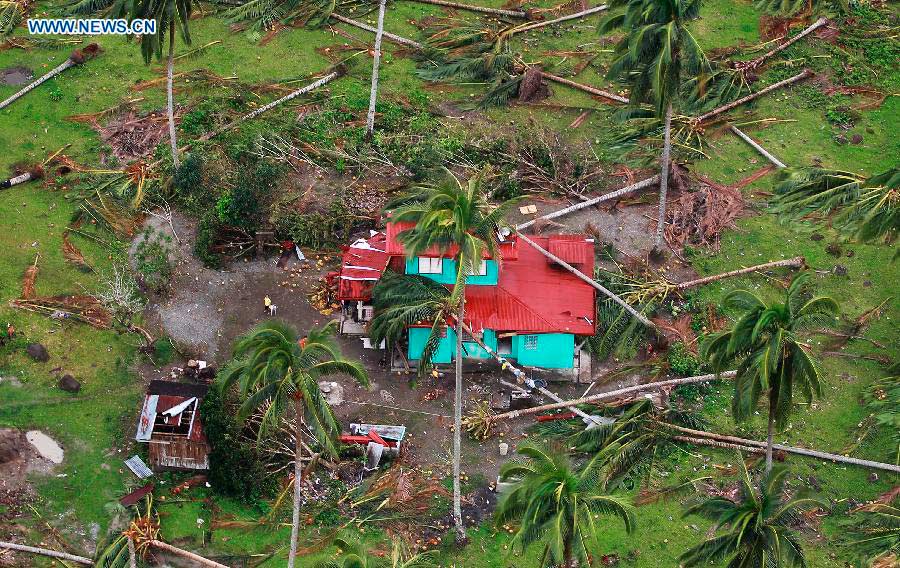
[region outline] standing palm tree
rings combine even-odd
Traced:
[[[773,440],[776,427],[780,430],[786,426],[792,410],[793,391],[798,388],[809,402],[813,396],[821,396],[821,374],[808,346],[801,342],[799,332],[833,325],[838,308],[837,302],[827,296],[812,297],[807,286],[809,275],[805,273],[795,277],[787,291],[783,302],[768,303],[748,290],[735,290],[726,295],[722,305],[745,312],[732,328],[710,336],[701,346],[701,357],[708,361],[716,373],[737,366],[732,412],[736,420],[743,421],[752,416],[762,395],[768,396],[768,432],[766,454],[766,472],[771,471]]]
[[[168,34],[167,79],[167,107],[169,132],[173,163],[176,169],[180,166],[174,116],[173,83],[175,32],[178,26],[182,40],[190,46],[191,40],[189,26],[192,9],[192,0],[136,0],[133,5],[131,16],[135,18],[154,19],[157,24],[156,34],[150,35],[141,36],[141,51],[146,64],[150,64],[154,54],[157,60],[162,59],[163,49]]]
[[[238,340],[234,350],[234,360],[229,363],[220,375],[221,387],[226,390],[238,382],[244,399],[238,415],[244,419],[257,410],[263,409],[259,433],[260,439],[273,431],[290,407],[293,411],[295,423],[294,495],[290,552],[288,567],[293,568],[296,556],[299,527],[300,500],[303,474],[302,461],[303,452],[302,431],[305,423],[309,426],[316,439],[330,455],[338,454],[334,438],[341,431],[333,411],[325,399],[317,383],[324,376],[340,373],[349,375],[364,385],[368,385],[368,375],[359,362],[349,361],[342,357],[334,340],[337,328],[335,320],[320,328],[313,328],[303,339],[294,328],[282,322],[273,321],[260,324]]]
[[[435,249],[443,254],[453,251],[457,272],[450,301],[455,307],[456,332],[453,458],[453,517],[459,543],[465,540],[465,531],[462,521],[460,483],[462,392],[462,345],[465,310],[465,285],[467,276],[473,274],[485,255],[500,262],[499,233],[507,213],[518,200],[513,199],[494,206],[489,201],[480,176],[473,176],[464,184],[447,169],[441,183],[420,185],[396,202],[397,207],[390,213],[393,222],[415,222],[414,227],[400,233],[399,238],[408,257],[414,257]],[[423,357],[420,364],[431,365]]]
[[[609,453],[599,452],[579,470],[574,467],[568,455],[561,451],[526,441],[517,450],[528,460],[507,462],[500,468],[500,479],[505,480],[515,479],[515,484],[499,503],[495,515],[495,523],[499,526],[513,522],[520,524],[513,540],[513,546],[523,550],[535,542],[544,541],[544,549],[540,566],[552,565],[567,568],[577,566],[579,561],[590,562],[591,546],[600,535],[601,527],[596,521],[599,514],[615,515],[621,519],[629,533],[635,528],[635,517],[631,506],[623,499],[607,494],[598,471],[606,463]]]
[[[628,33],[616,46],[614,60],[607,73],[610,78],[622,80],[630,86],[630,105],[652,102],[656,118],[664,120],[664,141],[661,162],[660,196],[655,251],[662,252],[662,248],[671,151],[671,125],[674,102],[678,95],[683,76],[697,75],[701,70],[710,68],[708,60],[687,26],[688,22],[699,17],[701,0],[610,0],[610,7],[625,6],[624,13],[609,18],[601,26],[602,33],[621,28]]]
[[[738,460],[742,465],[740,500],[736,502],[721,496],[711,498],[686,510],[685,515],[698,514],[714,521],[716,530],[725,529],[725,533],[712,538],[690,549],[679,558],[683,566],[687,568],[715,563],[727,562],[728,568],[753,568],[788,567],[806,568],[805,559],[796,535],[790,528],[799,509],[810,506],[823,507],[828,505],[816,499],[807,497],[784,498],[785,478],[789,472],[782,466],[765,473],[756,489],[744,463],[739,456]]]

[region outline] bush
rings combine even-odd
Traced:
[[[248,505],[258,505],[263,500],[274,495],[277,488],[277,482],[265,469],[257,449],[241,437],[242,427],[236,418],[236,402],[221,393],[218,388],[212,387],[203,399],[200,410],[204,426],[204,432],[211,448],[209,459],[210,464],[209,479],[213,491]]]
[[[207,267],[212,268],[217,268],[221,267],[221,257],[211,249],[214,244],[221,224],[215,212],[210,211],[202,216],[196,230],[194,253],[197,258]]]
[[[173,180],[176,190],[176,202],[187,211],[194,213],[201,213],[208,206],[210,199],[210,193],[205,183],[204,172],[205,157],[199,152],[192,152],[185,157],[178,169],[174,173]]]
[[[672,345],[668,353],[668,358],[670,370],[677,375],[686,377],[690,376],[694,376],[702,369],[703,364],[700,358],[689,351],[683,342],[679,341]]]
[[[169,258],[169,253],[171,245],[171,237],[162,234],[149,227],[143,233],[135,250],[134,258],[136,270],[143,285],[150,291],[161,294],[166,292],[169,288],[173,272],[172,264]]]
[[[276,190],[281,171],[278,167],[265,161],[259,161],[254,168],[243,167],[239,171],[238,178],[233,189],[221,196],[216,203],[216,214],[219,220],[226,225],[237,227],[251,233],[258,229],[261,222],[262,210],[261,197],[274,194]]]

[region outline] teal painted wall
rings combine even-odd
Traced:
[[[486,275],[471,275],[466,278],[466,283],[470,285],[497,285],[498,281],[499,270],[496,261],[492,260],[486,260]],[[442,274],[421,274],[424,276],[442,284],[454,284],[456,280],[457,264],[455,260],[444,258],[442,264]],[[419,264],[418,257],[406,258],[406,274],[419,274],[418,269]]]
[[[548,333],[548,334],[517,335],[512,338],[512,351],[511,355],[520,365],[547,368],[574,368],[574,360],[575,339],[573,334]],[[527,338],[536,338],[531,341]]]
[[[431,330],[430,328],[409,328],[409,336],[408,359],[417,360],[421,358]],[[440,364],[450,363],[454,358],[456,346],[456,337],[454,329],[447,329],[447,334],[441,340],[433,357],[433,363]],[[474,342],[463,342],[464,358],[477,358],[482,359],[491,357],[487,351]],[[493,330],[484,330],[483,342],[496,352],[497,346],[497,336]]]

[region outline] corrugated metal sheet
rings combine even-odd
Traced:
[[[145,398],[144,404],[139,419],[135,438],[137,441],[146,442],[151,438],[156,418],[156,410],[159,398],[159,395],[148,395]]]
[[[371,298],[371,290],[387,266],[390,256],[385,250],[386,242],[386,237],[384,233],[377,233],[368,239],[360,239],[344,250],[342,257],[342,264],[338,277],[338,299],[344,301],[367,300]]]
[[[386,227],[387,239],[386,249],[389,255],[394,256],[404,256],[405,252],[403,246],[399,240],[399,234],[415,227],[415,223],[409,222],[402,222],[400,223],[388,223]],[[502,242],[500,246],[501,257],[505,260],[515,260],[518,256],[518,248],[516,239],[512,238],[510,240]],[[459,248],[452,244],[443,251],[436,245],[419,256],[453,258],[457,253]],[[486,251],[483,256],[484,260],[492,258]]]
[[[550,253],[559,257],[564,261],[571,264],[582,264],[593,263],[594,254],[593,243],[586,241],[582,236],[576,235],[555,235],[549,237],[547,249]]]
[[[134,455],[123,463],[138,477],[141,479],[145,479],[152,476],[153,472],[149,468],[138,455]]]

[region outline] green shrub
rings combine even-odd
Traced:
[[[174,173],[173,180],[176,191],[175,202],[188,212],[200,214],[210,205],[210,192],[205,182],[204,171],[205,157],[202,153],[194,151],[188,154],[181,163],[180,167]]]
[[[202,216],[196,230],[194,253],[197,258],[206,266],[210,268],[219,268],[221,265],[221,257],[211,249],[214,244],[221,224],[214,211],[210,211]]]
[[[143,233],[135,250],[134,258],[135,266],[141,282],[148,290],[160,294],[165,293],[169,288],[173,272],[173,267],[169,257],[172,238],[148,227]]]
[[[266,471],[257,448],[242,436],[242,426],[236,418],[238,404],[221,393],[218,388],[212,387],[204,398],[200,407],[206,437],[211,449],[209,457],[210,466],[209,479],[213,491],[249,505],[258,505],[263,500],[274,495],[278,482]]]
[[[260,200],[265,196],[273,195],[276,191],[278,180],[281,174],[280,168],[263,160],[256,162],[255,168],[241,167],[234,187],[228,192],[219,197],[215,206],[217,218],[224,224],[240,228],[251,233],[259,228],[262,218],[263,206]]]
[[[703,365],[701,359],[689,351],[683,342],[679,341],[673,344],[669,350],[668,355],[668,359],[671,372],[680,376],[694,376],[700,371]]]
[[[164,336],[155,340],[152,345],[153,351],[153,361],[158,366],[164,366],[175,360],[175,349],[171,340],[168,336]]]

